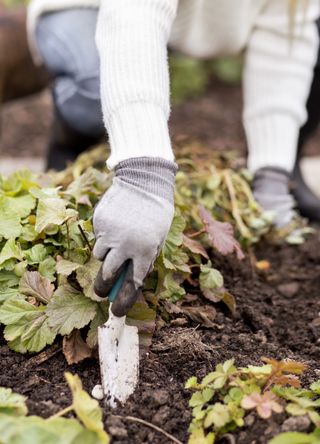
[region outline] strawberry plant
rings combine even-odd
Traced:
[[[196,377],[191,377],[186,384],[186,388],[195,391],[190,399],[189,404],[192,409],[193,420],[190,426],[190,435],[189,444],[212,444],[224,434],[244,425],[244,420],[249,411],[255,411],[260,418],[267,419],[272,415],[284,412],[292,416],[308,415],[316,427],[320,427],[319,415],[320,401],[320,381],[311,385],[309,390],[301,389],[299,376],[306,370],[306,366],[302,363],[290,360],[278,361],[274,359],[262,358],[267,363],[261,366],[235,367],[233,359],[217,365],[215,371],[210,373],[199,382]],[[285,440],[288,435],[284,434],[279,438],[274,439],[271,444],[283,444],[291,442]],[[307,435],[309,440],[291,441],[305,443],[313,442],[314,436],[319,436],[317,431],[314,435]]]
[[[72,394],[72,404],[63,410],[52,416],[46,419],[35,416],[27,416],[28,410],[23,396],[13,393],[11,389],[0,387],[0,422],[1,444],[9,444],[42,443],[46,442],[54,444],[74,444],[78,443],[109,444],[109,437],[103,428],[102,417],[102,412],[97,401],[93,399],[82,389],[82,385],[78,376],[66,372],[65,376]],[[76,416],[73,418],[65,418],[65,415],[71,413]]]

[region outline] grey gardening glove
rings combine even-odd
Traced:
[[[155,260],[159,254],[167,236],[174,214],[174,186],[177,167],[175,163],[158,158],[141,157],[129,159],[119,163],[115,169],[115,175],[112,186],[103,196],[95,209],[93,219],[93,225],[96,238],[96,242],[93,252],[94,256],[103,262],[95,282],[95,292],[102,297],[106,297],[124,268],[126,267],[126,276],[118,295],[112,306],[113,313],[117,316],[124,316],[135,302],[136,298],[146,276],[153,266]]]
[[[259,169],[255,174],[253,182],[253,193],[255,198],[264,210],[273,211],[275,215],[273,222],[277,228],[281,228],[290,223],[296,213],[294,212],[295,202],[290,192],[290,177],[288,173],[280,168],[267,167]]]

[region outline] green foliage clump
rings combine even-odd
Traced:
[[[44,419],[37,416],[27,416],[28,410],[23,396],[13,393],[11,389],[0,388],[0,431],[2,444],[38,444],[42,443],[59,444],[79,444],[83,443],[98,444],[109,444],[110,440],[103,427],[102,416],[102,412],[97,401],[93,399],[82,389],[82,385],[78,376],[66,372],[65,376],[72,394],[72,404],[51,417]],[[64,416],[71,413],[75,414],[75,418],[65,418]]]
[[[70,168],[60,173],[35,176],[29,171],[19,171],[6,178],[0,177],[0,323],[5,325],[4,336],[12,349],[20,353],[41,351],[45,347],[53,343],[58,334],[64,336],[64,351],[69,363],[77,362],[90,354],[97,342],[97,330],[108,318],[108,302],[96,296],[92,285],[101,265],[91,254],[94,242],[92,219],[94,206],[112,183],[113,175],[96,169],[92,165],[104,166],[105,147],[82,155]],[[150,342],[155,326],[156,310],[160,307],[164,318],[168,320],[168,313],[182,314],[207,327],[212,327],[216,311],[211,303],[223,302],[231,311],[235,312],[235,299],[225,287],[222,274],[215,266],[216,256],[234,254],[240,261],[244,256],[242,247],[256,242],[270,230],[271,220],[255,202],[244,171],[237,172],[213,161],[198,165],[186,152],[179,159],[180,170],[177,175],[175,199],[176,212],[168,237],[143,290],[145,298],[141,298],[129,314],[130,322],[139,325],[146,347]],[[185,146],[192,153],[197,152],[197,145]]]
[[[94,294],[93,283],[101,263],[92,257],[91,252],[94,242],[92,222],[93,208],[103,193],[112,183],[112,175],[100,171],[90,166],[93,162],[101,161],[101,152],[98,148],[97,154],[84,154],[72,167],[61,173],[51,175],[35,176],[29,171],[19,171],[6,178],[0,178],[0,210],[2,215],[0,223],[0,323],[5,324],[4,335],[11,348],[20,353],[41,351],[45,346],[53,343],[57,335],[65,336],[69,346],[80,348],[87,357],[97,341],[97,328],[108,319],[108,303]],[[240,245],[234,237],[232,223],[236,228],[237,236],[242,243],[253,243],[270,225],[254,201],[245,178],[237,173],[213,167],[200,173],[192,166],[193,171],[188,171],[184,168],[182,159],[182,170],[178,173],[176,195],[176,214],[164,247],[145,286],[144,292],[149,304],[141,299],[129,315],[146,333],[145,340],[149,341],[154,327],[155,311],[160,301],[178,302],[186,296],[186,287],[192,285],[188,292],[198,300],[199,288],[205,298],[213,302],[223,301],[234,312],[236,302],[223,286],[223,276],[214,266],[214,259],[209,257],[208,250],[213,249],[220,254],[236,253],[240,260],[243,255]],[[77,362],[77,350],[73,350],[72,355],[68,362]],[[87,326],[84,338],[77,333]]]
[[[51,176],[36,177],[29,171],[20,171],[0,180],[0,210],[2,215],[0,223],[0,323],[5,325],[4,336],[12,349],[20,353],[41,351],[46,345],[52,344],[57,335],[71,335],[85,326],[89,326],[86,339],[87,345],[79,335],[77,341],[70,341],[79,351],[85,347],[93,348],[97,341],[97,327],[107,320],[108,306],[107,302],[97,297],[93,290],[93,283],[100,267],[100,262],[94,259],[91,254],[94,241],[92,222],[93,207],[110,183],[111,177],[92,168],[87,168],[85,172],[69,180],[62,184],[57,185]],[[154,321],[155,312],[140,302],[140,314],[146,323]],[[73,363],[77,362],[77,349]]]
[[[320,406],[320,381],[313,383],[308,390],[300,388],[300,377],[306,369],[305,365],[299,362],[288,360],[278,361],[274,359],[263,358],[265,364],[261,366],[250,366],[243,368],[235,367],[233,359],[217,365],[215,371],[210,373],[199,383],[196,377],[191,377],[186,384],[186,388],[195,391],[190,399],[189,404],[192,409],[193,420],[190,426],[190,435],[189,444],[212,444],[223,435],[245,425],[245,418],[249,411],[254,411],[261,419],[268,419],[275,413],[285,413],[294,416],[308,415],[311,421],[317,429],[310,435],[290,432],[282,434],[272,440],[270,444],[303,443],[317,443],[316,438],[319,438],[320,418],[319,412]]]

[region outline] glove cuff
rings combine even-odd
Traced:
[[[175,178],[178,168],[176,163],[161,158],[145,157],[140,157],[138,158],[133,158],[120,162],[115,168],[115,176],[123,182],[134,186],[145,191],[163,198],[173,203],[174,197],[174,192]]]
[[[264,194],[285,195],[289,194],[290,184],[290,174],[285,170],[281,168],[275,167],[265,167],[260,169],[255,173],[253,183],[253,187],[254,191],[259,192],[263,192]]]

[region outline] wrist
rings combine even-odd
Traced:
[[[115,169],[115,177],[123,182],[134,186],[147,192],[165,199],[172,203],[174,199],[174,192],[175,178],[178,167],[176,163],[161,158],[153,157],[140,157],[124,160],[118,164]]]
[[[174,161],[174,155],[172,149],[167,122],[168,118],[167,111],[158,105],[152,103],[140,102],[128,104],[113,112],[106,121],[106,125],[111,148],[111,154],[107,161],[107,165],[109,169],[113,169],[121,162],[129,158],[156,157],[170,161]]]

